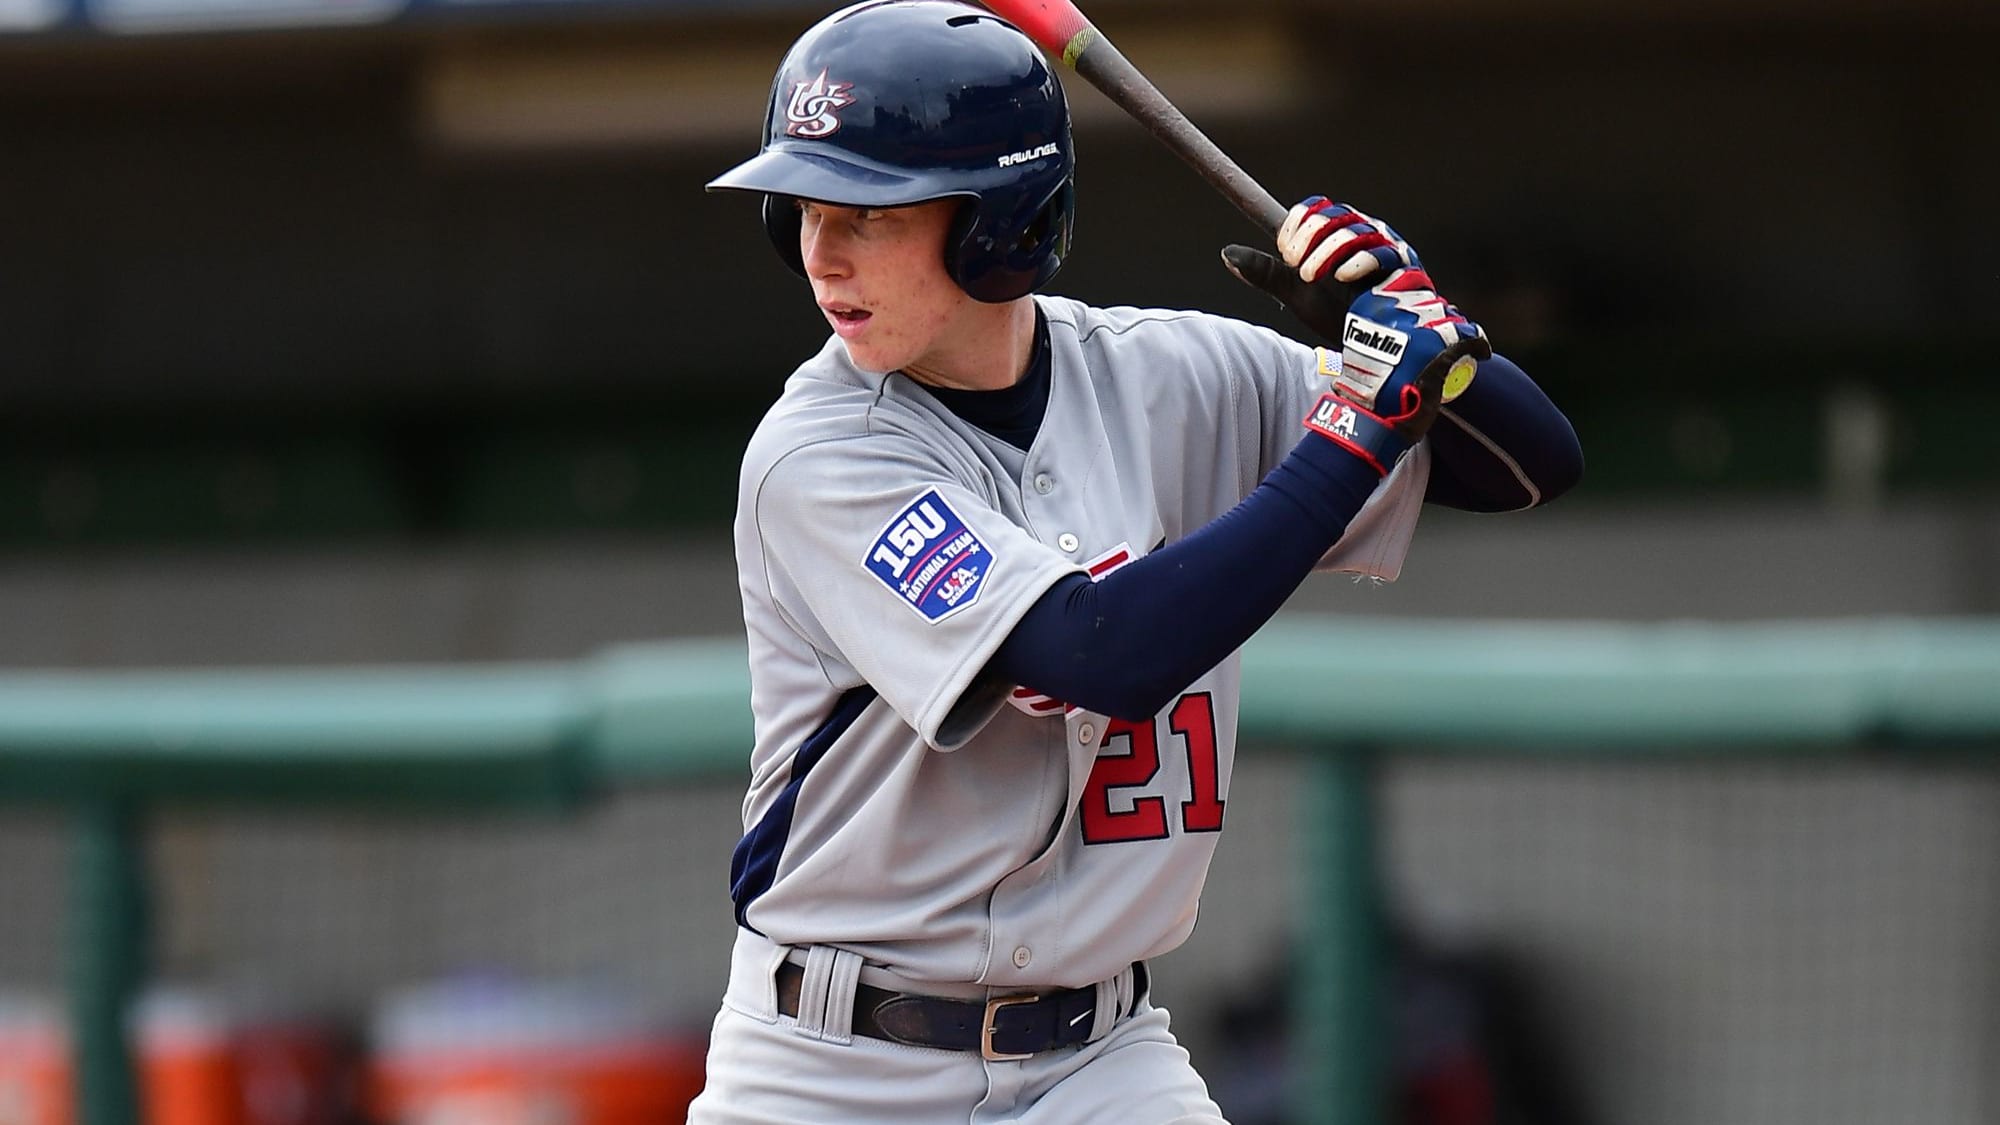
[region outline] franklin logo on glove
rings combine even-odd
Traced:
[[[1408,335],[1350,313],[1346,318],[1343,344],[1344,348],[1392,367],[1399,361],[1408,345]]]

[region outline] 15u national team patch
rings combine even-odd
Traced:
[[[908,605],[934,624],[974,603],[995,559],[986,547],[934,489],[930,489],[891,521],[870,550],[864,564]]]

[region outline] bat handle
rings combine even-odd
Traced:
[[[1266,233],[1274,236],[1289,210],[1196,127],[1176,106],[1141,76],[1108,39],[1094,36],[1094,41],[1070,59],[1075,70],[1164,141],[1218,191]]]

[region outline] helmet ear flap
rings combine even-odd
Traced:
[[[964,205],[953,223],[946,244],[947,272],[967,294],[984,303],[1004,303],[1032,293],[1053,278],[1069,248],[1074,211],[1073,180],[1066,175],[1033,211],[1019,217],[994,215],[990,200],[976,198]]]
[[[984,235],[980,203],[975,199],[961,199],[946,233],[943,248],[945,271],[960,288],[971,292],[967,270],[968,265],[989,257],[983,245],[991,236]]]
[[[1075,207],[1075,189],[1073,177],[1067,176],[1024,233],[1020,249],[1024,252],[1052,258],[1053,262],[1041,279],[1045,283],[1060,266],[1062,260],[1068,256],[1073,235]]]
[[[807,277],[800,244],[801,217],[794,197],[766,193],[762,203],[762,216],[767,234],[782,260],[799,277]]]

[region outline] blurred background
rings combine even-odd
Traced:
[[[754,150],[772,69],[795,34],[835,5],[775,0],[0,0],[0,664],[13,671],[573,662],[625,643],[741,635],[728,530],[741,443],[824,324],[765,242],[751,201],[703,194],[704,181]],[[1431,511],[1398,584],[1309,583],[1286,613],[1552,622],[1973,617],[2000,612],[2000,390],[1985,366],[2000,263],[2000,8],[1973,0],[1404,0],[1095,1],[1089,14],[1164,91],[1282,200],[1325,191],[1396,223],[1452,297],[1570,414],[1590,460],[1585,484],[1550,510],[1499,518]],[[1377,779],[1382,872],[1400,952],[1391,990],[1399,1121],[1646,1125],[2000,1121],[2000,787],[1979,755],[1914,765],[1885,756],[1633,762],[1610,755],[1388,760]],[[158,1123],[665,1121],[691,1082],[728,963],[727,857],[740,829],[738,772],[699,783],[626,787],[569,814],[525,817],[164,802],[140,820],[151,923],[137,1031]],[[1280,1049],[1299,860],[1296,761],[1249,753],[1233,781],[1234,817],[1194,939],[1156,968],[1156,992],[1238,1125],[1288,1121]],[[1256,231],[1137,126],[1068,74],[1079,145],[1077,248],[1054,290],[1098,303],[1198,307],[1298,330],[1220,268],[1215,251]],[[61,1059],[79,838],[64,807],[0,797],[0,1125],[68,1121]],[[567,1077],[519,1077],[552,1058],[587,1058]]]

